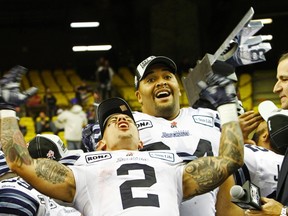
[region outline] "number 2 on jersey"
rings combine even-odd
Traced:
[[[154,194],[147,194],[147,198],[137,198],[133,197],[132,190],[132,186],[133,188],[138,187],[150,187],[157,182],[156,179],[155,172],[154,168],[149,166],[145,164],[131,163],[133,164],[124,164],[120,166],[117,170],[117,174],[118,176],[123,175],[129,175],[129,170],[143,170],[145,178],[144,179],[140,179],[128,180],[121,184],[120,187],[120,191],[122,202],[123,209],[124,209],[136,206],[150,206],[159,207],[159,202],[158,195]]]

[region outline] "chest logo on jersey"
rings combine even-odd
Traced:
[[[171,162],[174,162],[175,160],[174,154],[173,153],[159,152],[149,152],[150,157],[163,160]]]
[[[188,130],[186,131],[182,131],[183,130],[179,131],[175,131],[171,133],[163,132],[162,133],[161,139],[162,138],[167,138],[182,137],[189,136],[190,134]]]
[[[112,157],[110,153],[101,153],[103,154],[99,153],[101,154],[97,154],[87,155],[85,158],[87,163],[92,163],[105,160],[113,158]]]
[[[138,130],[140,130],[148,128],[152,128],[153,126],[152,122],[149,120],[140,120],[136,122],[136,123]]]
[[[213,127],[213,118],[209,116],[193,115],[192,117],[195,123],[200,124],[211,127]]]

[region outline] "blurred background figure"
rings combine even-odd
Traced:
[[[46,109],[46,107],[42,100],[42,98],[38,92],[32,96],[27,100],[25,105],[26,105],[25,109],[28,116],[29,116],[33,117],[34,121],[37,117],[37,116],[41,111]]]
[[[42,104],[42,100],[41,96],[37,93],[35,94],[29,98],[28,99],[26,103],[27,107],[32,107],[37,106]]]
[[[92,124],[96,123],[96,113],[95,106],[94,104],[90,104],[88,108],[87,109],[86,113],[88,122],[88,124]]]
[[[36,119],[36,133],[39,134],[43,133],[44,132],[54,132],[52,133],[56,134],[57,130],[56,126],[54,124],[50,119],[45,113],[44,111],[41,111]]]
[[[63,112],[63,109],[59,108],[58,110],[57,108],[56,119],[55,117],[53,122],[55,126],[57,131],[56,132],[55,134],[57,134],[62,131],[64,131],[64,124],[58,121],[57,120],[58,116]]]
[[[100,91],[97,89],[96,88],[93,92],[93,95],[94,103],[98,104],[102,101],[102,97]]]
[[[52,117],[56,115],[57,107],[57,100],[56,98],[52,93],[50,89],[51,88],[46,88],[46,91],[43,97],[43,101],[46,106],[46,115],[50,118],[48,119],[52,120]]]
[[[75,100],[73,104],[78,104],[82,106],[84,110],[88,108],[89,104],[89,100],[91,95],[91,88],[86,82],[82,81],[82,83],[76,87],[75,96],[76,102]]]
[[[74,104],[71,109],[67,110],[65,110],[58,115],[57,118],[56,122],[62,124],[64,127],[64,136],[67,142],[67,148],[70,150],[76,149],[80,149],[81,147],[82,130],[84,126],[86,126],[87,122],[88,122],[86,114],[83,110],[81,106],[77,104]]]
[[[100,85],[101,92],[102,98],[103,100],[111,97],[112,95],[112,91],[111,86],[112,78],[114,74],[114,70],[113,69],[110,65],[109,60],[104,58],[105,57],[101,57],[99,60],[99,65],[96,72],[96,78],[98,81]]]

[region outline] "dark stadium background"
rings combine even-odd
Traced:
[[[287,36],[288,32],[288,0],[273,1],[269,0],[148,0],[83,0],[76,1],[60,0],[0,0],[0,71],[6,70],[19,63],[30,69],[61,68],[73,67],[79,71],[83,76],[87,76],[95,70],[97,59],[102,56],[108,57],[112,65],[116,68],[123,65],[135,66],[139,61],[152,54],[170,56],[179,64],[183,58],[188,58],[192,65],[206,53],[214,53],[251,6],[255,9],[254,19],[269,17],[273,19],[273,23],[264,27],[258,34],[273,34],[272,49],[266,56],[267,61],[248,68],[252,71],[254,67],[266,69],[275,69],[277,60],[280,54],[288,50]],[[108,52],[96,52],[72,53],[72,45],[88,45],[110,44],[114,47]],[[71,21],[100,21],[100,27],[91,29],[71,29],[69,25]],[[247,70],[244,66],[242,70]]]

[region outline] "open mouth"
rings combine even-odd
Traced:
[[[162,98],[170,96],[171,93],[167,90],[163,90],[165,91],[161,91],[156,94],[156,98]]]
[[[119,124],[118,122],[118,127],[121,128],[128,128],[128,123],[126,122],[120,122]]]

